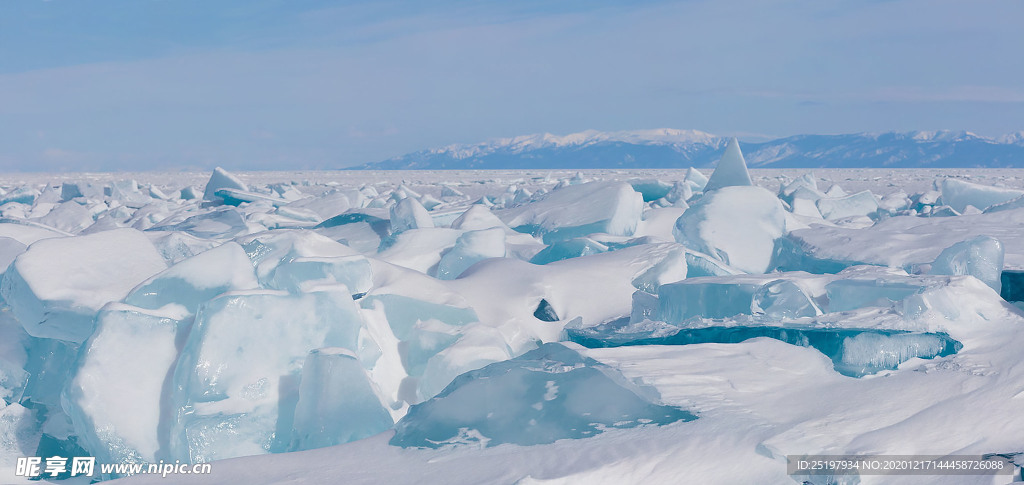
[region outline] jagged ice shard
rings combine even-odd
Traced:
[[[252,482],[520,483],[671,482],[787,483],[785,456],[816,450],[840,453],[998,453],[1016,457],[1018,475],[1024,423],[1018,419],[1024,373],[1016,372],[1024,342],[1024,204],[1016,197],[1024,182],[1015,172],[965,170],[924,177],[924,172],[855,170],[744,172],[731,147],[710,181],[695,169],[654,170],[372,173],[355,172],[152,174],[47,175],[19,174],[0,185],[0,267],[6,268],[0,292],[0,484],[14,480],[19,458],[95,457],[98,465],[219,461],[210,475],[134,476],[127,483]],[[725,140],[708,135],[707,154],[726,146]],[[97,479],[119,478],[131,471],[98,471]],[[209,178],[210,201],[197,189]],[[757,166],[774,163],[759,152]]]
[[[695,415],[682,409],[653,403],[652,391],[638,388],[615,371],[560,344],[551,343],[508,361],[492,364],[459,377],[435,398],[414,407],[396,426],[396,433],[390,442],[396,446],[437,448],[445,445],[475,443],[486,446],[508,443],[527,445],[550,443],[560,439],[592,437],[605,429],[635,427],[647,424],[660,425],[695,419]]]
[[[737,186],[749,186],[753,185],[742,153],[737,140],[735,137],[730,139],[723,155],[703,189],[704,192],[710,192],[724,187]]]

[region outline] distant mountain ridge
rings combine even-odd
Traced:
[[[449,146],[415,152],[390,159],[350,168],[372,170],[417,169],[565,169],[663,168],[710,167],[717,162],[729,138],[694,130],[656,129],[629,131],[603,132],[592,130],[561,136],[546,133],[498,139],[478,144]],[[917,131],[911,132],[865,133],[834,135],[797,135],[759,143],[739,142],[749,168],[919,168],[1024,167],[1024,131],[997,138],[988,138],[964,131]]]

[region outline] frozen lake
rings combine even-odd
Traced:
[[[990,462],[1020,475],[1024,428],[1020,415],[1024,385],[1019,348],[1024,347],[1024,170],[744,170],[741,163],[716,173],[680,170],[174,172],[0,174],[0,299],[0,482],[27,481],[29,458],[77,457],[95,459],[94,477],[156,484],[164,464],[176,483],[701,483],[826,483],[807,473],[789,474],[786,461],[809,455],[1006,455]],[[898,476],[900,483],[1007,483],[1011,476],[947,475]],[[890,483],[894,477],[862,474],[838,483]],[[210,473],[185,473],[195,464],[210,464]]]

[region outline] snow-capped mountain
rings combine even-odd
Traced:
[[[456,169],[639,168],[708,167],[717,161],[728,138],[694,130],[658,129],[650,130],[603,132],[592,130],[561,136],[544,133],[499,139],[472,145],[454,145],[415,152],[383,161],[352,167],[358,169]],[[798,135],[757,143],[740,143],[748,166],[764,168],[804,168],[827,167],[835,168],[880,167],[902,168],[917,167],[1024,167],[1024,131],[997,138],[988,138],[964,131],[916,131],[910,132],[867,133],[833,135]]]

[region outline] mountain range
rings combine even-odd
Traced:
[[[417,169],[582,169],[710,167],[717,162],[729,138],[694,130],[657,129],[647,130],[604,132],[591,130],[567,135],[537,134],[498,139],[473,145],[455,145],[420,151],[351,168],[370,170]],[[965,131],[917,131],[909,132],[865,133],[830,135],[798,135],[761,142],[739,142],[748,166],[752,168],[955,168],[987,167],[992,168],[1024,167],[1024,131],[997,138],[984,137]]]

